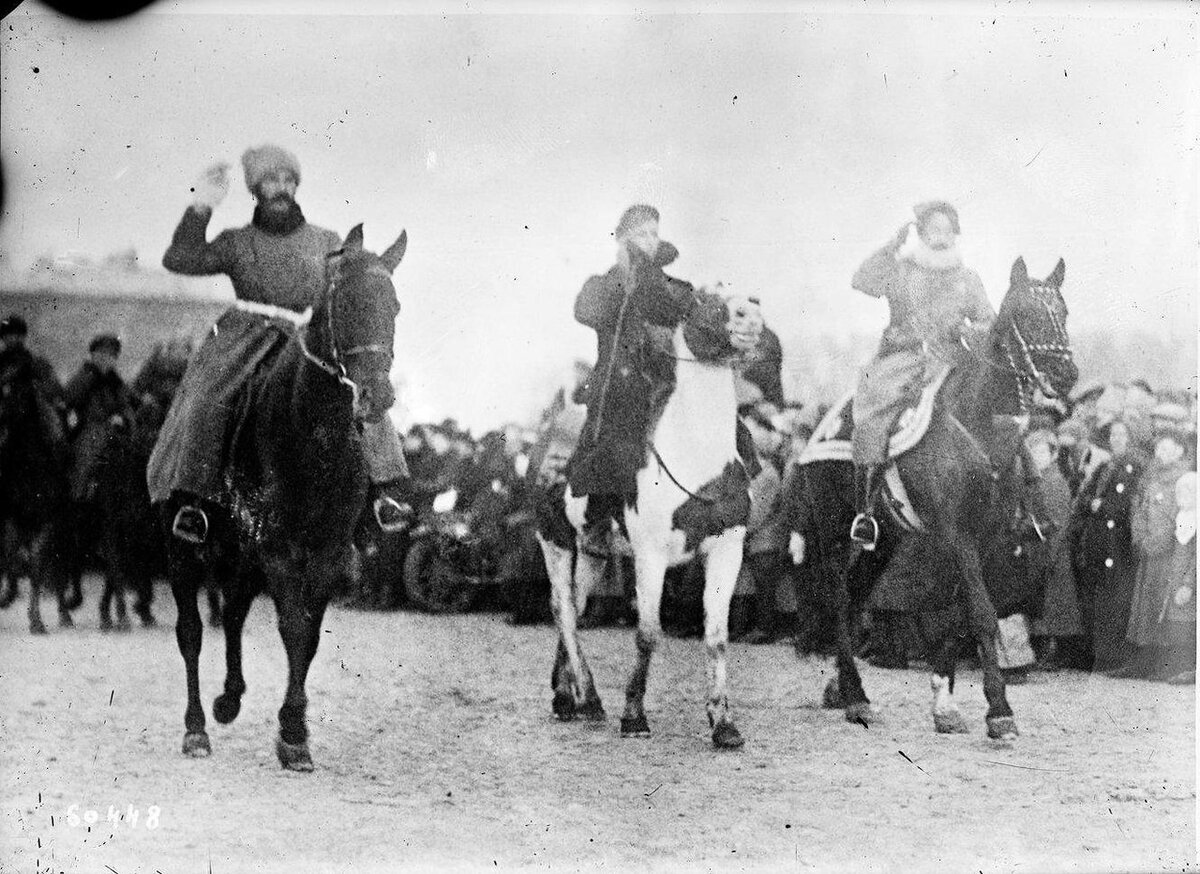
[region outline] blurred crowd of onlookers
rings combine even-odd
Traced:
[[[1078,387],[1068,404],[1039,406],[1026,423],[1024,441],[1036,473],[1039,546],[998,570],[1025,592],[1020,611],[1001,619],[1000,654],[1010,680],[1020,680],[1032,669],[1074,669],[1181,682],[1194,681],[1196,629],[1196,397],[1189,391],[1155,390],[1143,380]],[[535,425],[510,424],[476,437],[452,419],[413,425],[403,435],[418,520],[454,509],[471,542],[487,540],[492,603],[510,610],[515,621],[549,621],[548,582],[534,534],[537,504],[546,480],[562,472],[586,415],[579,392],[589,368],[578,364],[571,384],[560,389]],[[784,402],[777,361],[768,361],[760,373],[748,372],[739,382],[739,413],[763,465],[754,480],[743,567],[731,604],[731,637],[753,643],[792,640],[801,652],[831,649],[829,622],[812,605],[813,571],[789,530],[789,507],[801,498],[797,464],[825,408]],[[186,365],[191,344],[182,336],[163,342],[129,385],[119,375],[120,340],[110,335],[96,336],[76,373],[63,385],[43,359],[36,362],[44,393],[54,398],[73,449],[71,484],[78,531],[87,531],[94,506],[95,475],[107,432],[124,429],[151,442]],[[913,612],[873,596],[863,615],[862,651],[877,665],[900,667],[923,655]],[[618,550],[585,612],[584,624],[635,622],[631,558]],[[702,575],[695,566],[670,571],[664,598],[664,624],[678,633],[695,633],[701,626]],[[25,322],[13,316],[0,323],[0,354],[27,354]],[[396,607],[404,597],[368,593],[367,604]],[[931,572],[929,558],[916,549],[909,558],[917,574]]]

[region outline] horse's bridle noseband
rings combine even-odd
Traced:
[[[327,292],[328,304],[326,308],[326,325],[329,337],[332,362],[323,359],[311,351],[307,345],[302,331],[296,334],[303,356],[351,391],[353,404],[357,406],[362,393],[362,387],[349,376],[344,360],[367,354],[381,354],[391,358],[392,350],[380,343],[376,343],[354,346],[343,350],[339,348],[333,317],[335,296],[338,290],[338,284],[336,276],[331,282]],[[368,274],[375,273],[390,281],[390,275],[380,267],[372,267],[364,272]]]

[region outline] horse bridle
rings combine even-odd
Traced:
[[[381,354],[391,356],[392,350],[379,343],[374,343],[355,346],[343,350],[339,348],[333,317],[335,298],[339,287],[336,275],[331,282],[327,292],[328,304],[326,308],[326,325],[329,337],[332,362],[325,360],[311,351],[307,345],[302,331],[297,332],[297,338],[304,357],[351,391],[353,404],[357,405],[362,392],[361,386],[349,376],[344,360],[366,354]],[[390,275],[380,267],[373,267],[364,272],[379,274],[390,281]]]
[[[977,353],[969,344],[965,336],[960,336],[961,346],[991,367],[1006,370],[1014,376],[1018,385],[1018,400],[1023,414],[1028,412],[1032,405],[1034,389],[1039,388],[1049,398],[1057,396],[1057,392],[1046,375],[1036,362],[1034,355],[1048,356],[1060,360],[1068,360],[1073,356],[1070,346],[1058,339],[1052,342],[1030,344],[1024,337],[1015,319],[1010,317],[1008,329],[1000,343],[1007,358],[1007,365],[992,361],[986,353]],[[1040,292],[1047,285],[1030,283],[1027,287],[1037,301],[1044,307],[1055,330],[1056,338],[1066,337],[1066,329],[1051,303]],[[1016,352],[1011,341],[1015,340]]]

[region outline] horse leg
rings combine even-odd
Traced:
[[[730,715],[727,697],[727,674],[728,622],[730,604],[741,566],[744,538],[744,530],[739,533],[727,531],[720,535],[717,542],[705,557],[704,619],[709,691],[706,707],[714,747],[730,749],[740,748],[745,743]]]
[[[301,772],[311,772],[314,768],[309,748],[306,715],[307,700],[305,686],[308,670],[319,645],[320,627],[326,605],[324,601],[318,604],[308,604],[302,595],[298,583],[274,585],[279,629],[287,654],[289,668],[287,690],[278,715],[280,728],[276,743],[276,752],[282,768]]]
[[[988,705],[986,720],[988,738],[1010,741],[1018,735],[1016,723],[1006,696],[1005,682],[999,666],[997,647],[998,623],[995,609],[985,588],[977,547],[960,539],[954,554],[963,580],[967,616],[970,629],[977,643],[983,674],[984,690]]]
[[[220,724],[229,724],[239,715],[241,698],[247,689],[242,670],[242,634],[245,620],[254,597],[262,586],[261,572],[257,568],[243,570],[236,580],[224,603],[223,624],[225,636],[226,674],[223,692],[213,700],[213,716]]]
[[[29,548],[30,560],[30,591],[28,613],[30,632],[34,634],[44,634],[48,633],[41,616],[40,605],[41,594],[45,579],[45,573],[48,566],[47,557],[44,550],[46,543],[46,535],[44,531],[35,536]]]
[[[841,566],[829,570],[836,575],[834,584],[836,653],[835,662],[837,671],[836,689],[831,688],[836,681],[831,679],[825,691],[825,702],[827,706],[834,702],[843,709],[846,721],[865,726],[882,722],[882,717],[872,706],[864,691],[854,655],[855,650],[852,630],[854,606],[852,602],[847,569]]]
[[[106,573],[106,578],[111,579],[117,617],[116,628],[120,631],[129,631],[132,627],[127,613],[126,592],[128,585],[125,569],[119,561],[109,562],[113,570]]]
[[[187,706],[185,712],[185,732],[182,747],[183,755],[196,758],[210,756],[212,747],[205,729],[206,720],[199,693],[199,658],[201,650],[203,629],[197,602],[198,591],[205,574],[204,564],[191,547],[171,545],[169,559],[169,576],[177,610],[176,635],[178,648],[184,661],[187,687]]]
[[[205,589],[209,613],[209,618],[208,623],[210,628],[220,628],[223,621],[222,614],[221,591],[215,580],[210,579],[205,582]]]
[[[572,552],[536,533],[536,537],[541,548],[551,586],[550,606],[559,634],[551,680],[553,694],[552,711],[559,720],[569,721],[581,715],[602,719],[605,713],[583,656],[578,633],[577,622],[582,610],[580,604],[586,605],[586,595],[580,598],[578,583],[595,572],[593,565],[597,560],[580,551],[574,570]]]
[[[151,609],[153,598],[153,579],[151,573],[143,567],[137,572],[135,586],[136,598],[133,610],[138,615],[143,627],[153,627],[158,623]]]
[[[113,627],[111,616],[111,609],[114,592],[113,576],[111,572],[106,572],[101,596],[98,603],[99,621],[99,627],[101,631],[110,631]]]
[[[591,594],[596,585],[603,577],[607,564],[606,560],[590,555],[581,550],[577,552],[573,578],[574,604],[574,620],[576,627],[586,608]],[[576,649],[578,656],[578,671],[575,675],[578,679],[577,715],[592,721],[603,721],[606,715],[600,698],[595,686],[594,678],[580,644],[576,635]],[[614,556],[613,561],[620,560]]]
[[[667,561],[651,547],[634,545],[638,620],[636,636],[637,661],[626,688],[626,702],[621,721],[621,736],[626,737],[647,737],[651,733],[644,711],[644,700],[651,658],[662,637],[660,610]]]
[[[929,663],[931,667],[931,689],[933,696],[931,711],[937,733],[969,733],[969,728],[957,705],[954,695],[955,673],[960,637],[960,621],[956,613],[955,620],[948,623],[942,622],[936,633],[928,635],[932,638],[929,648]]]

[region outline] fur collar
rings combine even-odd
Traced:
[[[935,250],[928,246],[924,241],[917,238],[915,245],[907,256],[907,260],[916,265],[929,270],[940,271],[946,271],[958,269],[963,265],[960,253],[955,246],[945,250]]]

